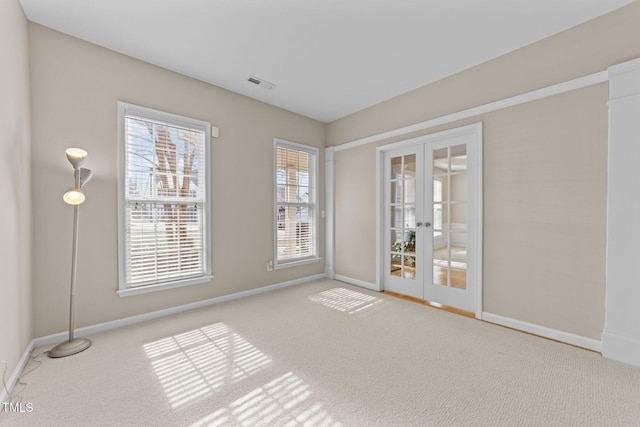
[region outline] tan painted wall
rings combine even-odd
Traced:
[[[371,283],[375,282],[376,234],[376,188],[375,149],[367,146],[344,151],[336,152],[334,157],[335,183],[335,270],[336,274],[358,279]]]
[[[17,0],[0,0],[0,69],[2,73],[0,80],[0,198],[2,205],[0,212],[0,323],[2,330],[0,337],[0,359],[7,362],[7,381],[33,335],[31,293],[31,243],[30,136],[28,40],[27,22]],[[0,363],[0,371],[5,369]]]
[[[375,146],[480,121],[484,122],[484,287],[483,302],[485,311],[599,340],[604,317],[607,123],[607,84],[594,86],[398,138],[335,152],[336,181],[336,274],[374,283],[375,279]],[[608,67],[640,56],[640,2],[624,8],[509,54],[329,124],[327,128],[327,145],[338,145],[354,140],[604,70]],[[358,193],[358,201],[349,197]]]
[[[86,149],[90,155],[85,165],[95,171],[92,181],[85,186],[87,198],[81,209],[76,327],[91,325],[321,273],[325,270],[322,262],[266,273],[266,261],[273,258],[273,211],[272,154],[274,137],[323,148],[325,137],[324,124],[189,78],[76,39],[30,22],[29,27],[32,71],[34,231],[35,235],[34,276],[35,336],[41,336],[66,330],[67,324],[71,244],[72,210],[61,199],[62,193],[73,184],[72,170],[64,155],[65,147],[76,146]],[[207,284],[120,298],[117,293],[116,128],[116,104],[119,100],[208,121],[220,128],[220,138],[212,140],[212,263],[214,279]],[[324,160],[321,149],[321,183]]]
[[[599,340],[604,323],[607,151],[607,110],[608,88],[606,83],[482,116],[484,124],[484,311]]]

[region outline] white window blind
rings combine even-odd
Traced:
[[[276,193],[275,197],[276,239],[276,248],[275,263],[276,267],[296,262],[317,258],[317,204],[316,200],[317,170],[317,149],[280,140],[275,140],[275,179]]]
[[[208,173],[207,154],[209,125],[197,121],[123,103],[121,110],[122,131],[120,184],[121,196],[120,200],[121,252],[120,291],[165,285],[187,284],[194,279],[208,279],[211,273],[207,259],[208,205],[207,194]]]

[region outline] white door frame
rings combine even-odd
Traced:
[[[483,289],[482,280],[482,230],[483,226],[482,187],[482,121],[473,124],[413,138],[377,147],[376,152],[376,246],[377,255],[376,262],[376,286],[378,291],[384,290],[384,260],[387,253],[383,250],[384,234],[384,191],[385,187],[384,176],[384,152],[419,144],[432,143],[445,139],[463,135],[469,135],[473,137],[473,143],[476,147],[477,153],[475,164],[468,169],[469,183],[475,183],[473,188],[469,187],[469,198],[474,197],[478,212],[475,220],[477,221],[475,238],[470,238],[470,242],[473,246],[473,253],[477,254],[475,276],[471,279],[477,282],[477,302],[475,312],[476,318],[481,318]]]

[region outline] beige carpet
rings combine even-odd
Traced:
[[[22,378],[27,384],[21,394],[22,401],[33,405],[33,413],[0,414],[1,426],[336,426],[640,426],[640,369],[606,360],[598,354],[333,281],[323,280],[90,336],[94,346],[82,353],[58,360],[40,356],[41,365],[31,362],[25,370],[35,369]],[[37,348],[35,356],[47,349]]]

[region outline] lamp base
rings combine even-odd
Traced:
[[[69,356],[83,351],[90,347],[92,343],[89,339],[83,338],[78,338],[71,341],[67,341],[59,344],[54,347],[48,352],[48,356],[52,358],[57,358]]]

